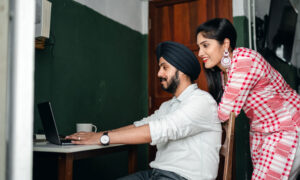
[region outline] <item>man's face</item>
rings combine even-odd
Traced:
[[[162,56],[159,60],[159,67],[158,76],[160,79],[162,89],[168,92],[173,94],[175,93],[180,82],[178,77],[179,73],[177,69],[166,61]]]

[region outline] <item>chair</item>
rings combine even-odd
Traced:
[[[221,162],[219,166],[220,167],[224,167],[223,172],[219,168],[219,173],[218,178],[221,178],[221,176],[219,175],[223,174],[223,180],[231,180],[232,178],[232,168],[233,160],[232,162],[233,156],[233,150],[234,138],[235,120],[235,114],[236,113],[232,112],[230,114],[229,120],[223,123],[222,124],[223,133],[224,135],[224,130],[226,134],[224,142],[221,147],[220,154],[220,156],[224,158],[224,165],[222,166]]]

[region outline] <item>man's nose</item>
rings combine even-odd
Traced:
[[[157,74],[158,77],[161,77],[162,75],[161,69],[160,68]]]

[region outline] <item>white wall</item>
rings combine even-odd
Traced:
[[[96,0],[74,0],[90,8],[111,19],[115,20],[115,21],[141,33],[142,34],[148,34],[148,1],[146,0],[100,0],[102,1]]]
[[[139,32],[143,34],[148,34],[148,0],[126,0],[126,3],[124,3],[124,0],[100,0],[102,1],[96,0],[74,0],[96,11],[105,16],[114,20]],[[233,10],[233,17],[240,16],[248,16],[248,2],[253,0],[232,0]],[[271,0],[255,0],[256,16],[263,18],[263,16],[269,12],[269,5]]]
[[[33,140],[32,141],[33,133],[33,105],[34,95],[33,91],[34,87],[34,50],[35,0],[9,0],[10,6],[9,13],[12,15],[10,20],[8,46],[9,53],[8,54],[9,69],[8,88],[9,95],[7,99],[9,105],[7,110],[8,122],[8,138],[9,136],[7,155],[7,162],[8,166],[6,171],[8,172],[7,176],[7,180],[32,180],[32,154]]]
[[[232,0],[233,8],[233,17],[238,16],[247,16],[248,14],[248,1],[252,2],[254,0]],[[255,0],[255,15],[263,19],[264,15],[268,14],[269,12],[269,8],[271,0]]]
[[[267,14],[269,14],[269,12],[270,4],[271,0],[256,0],[255,3],[255,15],[260,18],[263,19],[265,18],[263,17]]]
[[[233,10],[233,17],[240,16],[247,16],[247,0],[232,0]]]
[[[6,99],[7,91],[7,61],[8,63],[7,56],[7,51],[8,23],[8,1],[0,1],[0,25],[1,23],[0,30],[0,83],[0,135],[0,180],[5,180],[6,178],[5,174],[6,170],[6,137],[7,131],[6,133],[7,125],[7,107],[6,109],[7,101],[7,97]]]

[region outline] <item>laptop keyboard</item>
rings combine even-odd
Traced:
[[[70,139],[61,139],[61,143],[64,144],[72,144]]]

